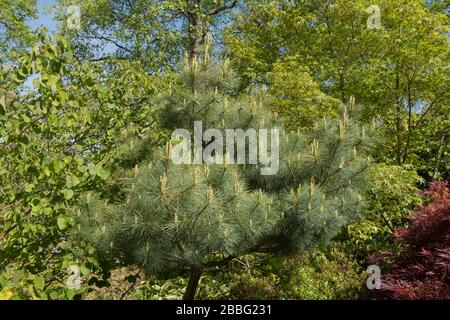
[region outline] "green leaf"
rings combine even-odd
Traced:
[[[32,192],[34,188],[34,184],[26,183],[24,187],[25,187],[25,191],[28,192]]]
[[[97,172],[97,166],[91,163],[89,163],[87,167],[88,167],[89,174],[92,176],[96,176]]]
[[[66,295],[67,299],[72,300],[75,295],[75,291],[72,289],[67,289],[66,291]]]
[[[97,176],[98,176],[103,180],[107,180],[110,175],[109,171],[107,169],[100,167],[97,170]]]
[[[31,121],[30,117],[26,114],[22,114],[21,116],[23,120],[25,123],[29,123]]]
[[[66,229],[67,227],[67,222],[65,217],[61,216],[60,215],[57,219],[57,224],[59,229],[62,230]]]
[[[45,279],[41,276],[39,276],[34,279],[34,285],[37,289],[42,290],[44,289],[45,283]]]
[[[26,135],[23,135],[19,136],[17,140],[21,143],[26,145],[29,144],[29,139]]]
[[[79,178],[77,176],[71,175],[66,178],[66,182],[68,187],[72,187],[76,186],[81,182]]]
[[[91,270],[84,265],[81,265],[80,270],[82,274],[82,275],[86,275],[90,274]]]
[[[69,189],[65,189],[63,190],[62,191],[62,192],[64,196],[65,199],[68,200],[72,199],[72,198],[74,194],[73,190]]]
[[[33,79],[33,83],[32,81],[33,88],[38,89],[39,89],[39,88],[41,84],[41,82],[40,78],[37,78]]]

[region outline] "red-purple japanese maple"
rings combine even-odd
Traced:
[[[395,239],[405,244],[405,248],[397,259],[394,266],[382,275],[381,290],[375,296],[390,299],[450,299],[450,189],[447,182],[433,182],[423,194],[431,198],[431,203],[417,208],[415,213],[410,217],[408,226],[397,230],[394,234]],[[380,256],[378,258],[372,257],[372,263],[379,262]]]

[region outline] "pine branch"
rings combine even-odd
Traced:
[[[206,268],[217,267],[223,266],[226,265],[234,259],[238,257],[234,255],[228,257],[218,261],[214,261],[206,263],[205,266]]]

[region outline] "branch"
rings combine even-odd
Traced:
[[[128,289],[121,295],[120,300],[124,300],[122,299],[133,289],[136,284],[137,279],[139,278],[139,274],[141,270],[139,268],[137,272],[134,276],[135,277],[134,280]]]
[[[413,127],[413,129],[415,129],[423,119],[426,115],[438,101],[442,98],[446,96],[446,93],[444,93],[438,97],[434,100],[433,100],[429,106],[421,116],[418,120]]]
[[[100,33],[94,32],[96,36],[96,37],[101,39],[112,43],[119,48],[123,50],[128,52],[133,55],[133,52],[129,49],[118,43],[114,40],[107,37],[99,34]]]
[[[206,263],[205,266],[207,268],[211,267],[227,265],[229,262],[236,258],[237,257],[233,255],[218,261],[214,261]]]
[[[7,229],[3,235],[0,240],[0,243],[4,243],[3,242],[7,237],[9,234],[10,233],[17,227],[19,227],[17,226],[19,225],[14,223],[12,226]]]
[[[121,60],[128,60],[129,58],[119,56],[115,56],[109,55],[107,56],[105,56],[91,59],[87,59],[87,61],[92,62],[98,62],[108,60],[116,60],[114,59]]]
[[[209,11],[209,15],[216,15],[221,12],[225,10],[228,10],[233,8],[237,5],[238,1],[234,1],[229,5],[225,5],[219,6]]]

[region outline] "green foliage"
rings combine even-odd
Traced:
[[[287,259],[283,257],[257,254],[253,255],[247,255],[233,261],[228,270],[213,270],[202,277],[198,286],[197,298],[206,300],[213,299],[249,299],[253,300],[278,299],[297,300],[314,299],[356,299],[362,284],[364,273],[353,258],[348,256],[334,248],[324,251],[319,251],[313,254],[303,253]],[[175,277],[168,279],[151,279],[138,280],[132,291],[124,298],[143,300],[177,300],[182,299],[188,279],[181,277]],[[118,299],[121,294],[111,292],[121,286],[121,291],[125,291],[129,285],[128,281],[121,280],[118,284],[106,290],[94,290],[94,299]]]
[[[319,84],[314,81],[310,75],[308,68],[299,66],[295,59],[291,57],[279,62],[275,63],[272,70],[268,75],[270,83],[269,94],[273,98],[270,104],[273,111],[278,112],[283,116],[287,129],[295,130],[299,129],[303,130],[311,128],[316,120],[328,116],[336,116],[338,112],[340,104],[338,100],[324,94],[320,89]]]
[[[232,299],[247,300],[260,300],[277,299],[281,298],[277,296],[276,291],[277,287],[275,282],[276,276],[275,274],[271,274],[264,277],[260,277],[256,276],[249,272],[240,274],[234,276],[234,280],[231,284],[230,295]]]
[[[364,209],[363,214],[364,219],[355,223],[348,225],[342,237],[344,249],[361,259],[363,259],[370,254],[384,249],[393,246],[391,239],[391,233],[397,228],[404,226],[410,214],[413,212],[414,208],[422,203],[422,198],[419,193],[418,184],[423,183],[423,179],[418,176],[408,165],[403,167],[381,164],[379,164],[370,169],[371,177],[367,194],[367,198],[368,206]]]
[[[412,209],[423,202],[417,191],[425,180],[448,178],[450,165],[448,6],[445,1],[400,0],[396,1],[340,0],[297,1],[279,0],[238,1],[58,0],[54,8],[60,34],[51,40],[43,31],[32,31],[26,24],[37,15],[35,0],[0,0],[0,299],[43,299],[106,298],[171,299],[192,298],[198,283],[198,299],[356,299],[361,282],[366,256],[378,251],[394,252],[382,265],[392,263],[398,245],[391,242],[392,230],[405,227]],[[191,131],[195,121],[202,121],[205,129],[280,129],[280,160],[277,175],[261,176],[261,165],[235,165],[228,162],[207,165],[173,164],[170,155],[180,145],[169,136],[175,128]],[[381,29],[367,29],[367,6],[375,4],[381,8]],[[68,5],[79,5],[81,12],[81,30],[68,30]],[[68,289],[68,266],[80,267],[82,289]],[[210,31],[220,43],[212,51]],[[384,138],[381,145],[372,137],[374,130]],[[213,146],[213,141],[204,141],[203,149]],[[186,54],[177,74],[172,72]],[[369,153],[378,164],[372,167]],[[223,55],[228,61],[217,63]],[[365,125],[374,119],[371,129]],[[138,270],[125,269],[131,264]]]
[[[155,300],[179,300],[183,297],[187,283],[187,279],[182,277],[177,277],[175,278],[160,280],[148,280],[144,281],[138,286],[136,288],[135,292],[129,296],[130,299]],[[210,274],[203,276],[199,284],[197,298],[201,300],[209,300],[228,299],[230,296],[230,285],[233,280],[230,274],[219,273],[215,274]]]
[[[368,193],[371,200],[369,205],[365,212],[366,217],[368,217],[379,224],[396,228],[404,223],[406,218],[412,213],[415,207],[421,204],[421,198],[418,187],[420,184],[424,185],[424,180],[418,176],[411,166],[405,166],[401,167],[382,164],[378,164],[372,168],[370,173],[372,177]]]
[[[283,40],[280,34],[280,26],[276,22],[276,16],[279,11],[278,7],[279,1],[248,1],[248,7],[239,14],[234,16],[234,24],[225,29],[224,40],[231,52],[230,58],[234,65],[233,66],[242,79],[242,85],[245,89],[251,82],[262,83],[268,83],[268,73],[272,71],[273,64],[279,62],[280,50]]]
[[[335,249],[331,249],[329,253],[316,252],[318,253],[308,255],[300,262],[294,259],[286,262],[284,267],[281,271],[280,281],[279,298],[285,299],[320,300],[357,299],[364,277],[356,261],[346,254]]]
[[[332,247],[328,250],[320,250],[313,253],[301,253],[291,258],[263,256],[246,256],[228,272],[208,275],[203,279],[199,289],[199,296],[209,299],[213,298],[242,299],[255,299],[318,300],[357,299],[364,276],[363,272],[354,258]],[[214,290],[207,291],[207,284],[216,282],[210,279],[218,280],[227,286],[216,286]]]
[[[450,138],[449,134],[450,130],[450,118],[447,110],[444,108],[430,116],[423,118],[423,126],[419,128],[413,138],[415,142],[415,151],[410,160],[411,165],[418,171],[418,173],[428,181],[432,180],[449,179],[450,175],[450,147],[449,149]]]
[[[287,259],[280,257],[269,258],[263,257],[252,263],[250,269],[234,270],[230,286],[230,296],[234,299],[275,299],[298,300],[318,300],[357,299],[364,276],[356,260],[333,247],[329,250],[320,250],[313,253],[301,253]]]
[[[448,16],[440,3],[419,0],[379,1],[354,0],[322,1],[250,1],[247,9],[236,16],[233,23],[226,31],[225,40],[230,57],[240,76],[249,84],[255,83],[265,85],[274,90],[282,111],[293,100],[295,113],[287,113],[302,122],[302,111],[306,115],[313,115],[325,111],[322,105],[315,106],[314,100],[305,107],[301,100],[292,99],[291,86],[287,85],[285,89],[277,89],[279,79],[269,77],[282,64],[289,65],[289,77],[308,72],[309,76],[303,75],[306,87],[312,78],[319,88],[303,92],[301,86],[296,94],[309,96],[316,92],[315,96],[320,97],[318,90],[345,103],[353,94],[358,102],[364,106],[366,119],[377,118],[380,130],[386,140],[374,153],[380,161],[398,165],[414,164],[427,179],[448,177],[449,106],[448,75],[449,46],[448,41]],[[381,11],[381,29],[367,29],[368,14],[365,10],[371,5],[377,5]]]
[[[160,281],[145,282],[141,285],[136,288],[136,292],[130,297],[133,298],[148,300],[180,300],[184,293],[185,288],[187,284],[187,278],[178,277],[176,278]]]
[[[147,0],[128,1],[124,0],[58,0],[54,11],[59,22],[59,31],[67,35],[77,49],[76,54],[82,59],[103,62],[110,64],[120,64],[125,60],[139,62],[144,70],[154,73],[173,68],[181,60],[185,52],[198,53],[198,49],[204,45],[206,34],[224,23],[224,19],[232,8],[236,6],[235,1],[225,0],[188,1],[182,0],[165,0],[161,1]],[[67,9],[70,5],[77,5],[80,9],[80,30],[70,30],[67,25],[68,16]]]
[[[54,42],[45,35],[40,35],[40,43],[34,46],[30,53],[24,54],[18,59],[17,65],[2,66],[1,74],[0,145],[0,177],[3,182],[0,188],[0,243],[2,249],[0,253],[0,288],[11,288],[15,297],[54,298],[71,298],[74,294],[73,290],[66,289],[67,269],[70,265],[79,265],[83,274],[98,267],[96,260],[90,257],[95,252],[85,242],[74,237],[79,196],[88,190],[102,190],[111,173],[105,166],[114,159],[108,151],[117,143],[121,143],[121,133],[130,131],[129,126],[133,125],[131,132],[150,132],[155,127],[152,120],[151,106],[142,98],[154,91],[152,86],[141,87],[148,82],[149,77],[135,71],[132,66],[119,78],[107,80],[109,87],[102,81],[99,72],[87,65],[80,65],[74,68],[71,49],[66,40],[58,36]],[[33,75],[33,88],[23,89],[22,84]]]
[[[64,237],[64,230],[74,224],[74,219],[66,214],[74,202],[74,193],[79,193],[87,184],[95,185],[104,181],[105,175],[98,175],[88,168],[100,168],[100,164],[87,166],[86,160],[73,152],[75,146],[71,145],[70,138],[80,119],[73,107],[77,101],[68,93],[61,80],[68,70],[64,65],[72,54],[66,42],[62,39],[58,39],[56,44],[43,37],[41,45],[36,45],[30,54],[22,57],[17,66],[9,69],[2,69],[2,93],[7,97],[0,119],[1,152],[0,161],[0,174],[2,182],[0,199],[1,243],[1,260],[0,288],[12,286],[15,297],[53,298],[70,295],[65,286],[57,283],[55,279],[63,279],[69,265],[85,263],[93,268],[96,264],[95,260],[88,262],[85,256],[93,252],[72,240]],[[40,77],[35,79],[36,91],[28,94],[23,94],[8,89],[22,83],[31,75],[39,72]]]
[[[32,44],[35,39],[32,32],[26,23],[30,20],[36,17],[37,9],[35,0],[1,0],[0,3],[0,62],[4,62],[14,58],[16,54]]]

